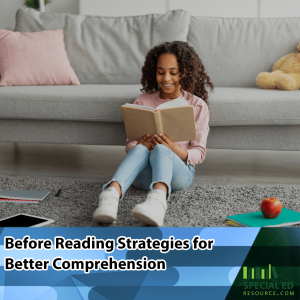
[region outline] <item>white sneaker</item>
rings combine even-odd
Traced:
[[[119,203],[119,199],[120,197],[118,192],[114,187],[110,187],[101,192],[99,196],[99,204],[93,215],[93,218],[96,222],[101,223],[110,223],[114,222],[117,218],[118,207]]]
[[[147,197],[144,203],[140,204],[138,204],[133,208],[132,213],[133,217],[141,221],[146,225],[161,226],[163,225],[164,218],[167,207],[166,195],[163,191],[155,189],[148,193]]]

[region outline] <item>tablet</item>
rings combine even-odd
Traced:
[[[45,226],[54,222],[54,220],[42,217],[39,217],[23,213],[15,215],[0,220],[0,227],[41,227]]]

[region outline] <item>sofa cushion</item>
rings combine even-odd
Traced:
[[[121,106],[126,103],[132,103],[141,93],[141,85],[81,85],[79,86],[40,86],[4,87],[0,88],[0,118],[11,119],[59,120],[95,121],[110,122],[123,122]],[[296,91],[262,90],[258,88],[235,88],[217,87],[209,96],[210,126],[260,125],[300,125],[300,91]]]
[[[80,83],[74,71],[71,67],[67,55],[63,39],[63,30],[58,30],[29,33],[22,33],[5,30],[0,30],[0,73],[1,75],[0,86],[41,85],[79,85]]]
[[[170,11],[162,15],[158,14],[154,14],[126,17],[105,17],[61,14],[41,13],[33,9],[27,8],[22,8],[17,11],[15,31],[24,32],[33,32],[46,30],[63,29],[65,37],[65,43],[66,49],[71,65],[74,69],[81,83],[90,84],[139,84],[142,76],[141,70],[143,66],[147,52],[156,45],[164,42],[177,40],[186,41],[187,37],[189,22],[189,15],[184,10],[178,10]]]
[[[0,88],[0,118],[13,119],[59,120],[99,121],[110,122],[123,122],[121,106],[127,102],[132,103],[140,94],[141,85],[91,85],[69,86],[26,86],[4,87]]]
[[[202,61],[207,73],[216,87],[257,87],[255,79],[258,74],[264,71],[271,72],[273,64],[280,58],[285,55],[294,52],[300,40],[300,18],[273,18],[251,19],[204,17],[199,17],[191,16],[187,42],[194,47]]]
[[[221,126],[244,125],[300,125],[300,91],[263,90],[259,88],[236,88],[218,87],[209,95],[210,126]]]

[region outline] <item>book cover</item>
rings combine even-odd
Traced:
[[[174,101],[176,106],[172,106],[172,101],[163,104],[154,109],[148,107],[144,107],[140,105],[127,104],[121,106],[127,137],[130,140],[138,140],[146,134],[150,134],[150,135],[162,133],[166,134],[171,139],[175,142],[196,140],[196,133],[194,111],[194,106],[188,105],[186,99],[179,99]],[[169,104],[169,107],[166,105]]]
[[[24,190],[5,190],[0,192],[0,198],[12,199],[31,200],[36,200],[41,201],[51,192],[49,191],[42,191]]]
[[[263,215],[261,211],[237,215],[227,216],[227,220],[241,226],[254,227],[279,227],[290,226],[295,225],[300,223],[300,213],[286,208],[282,208],[280,215],[276,218],[272,219],[266,218]]]

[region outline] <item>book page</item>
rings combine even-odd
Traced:
[[[142,109],[154,111],[155,110],[154,108],[140,105],[128,103],[126,103],[125,106],[134,107]]]
[[[187,101],[183,98],[178,98],[162,104],[157,107],[156,110],[164,108],[168,108],[175,107],[185,106],[189,105]]]

